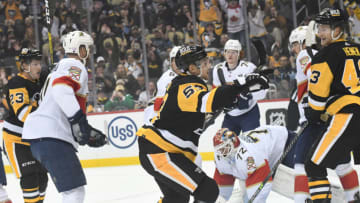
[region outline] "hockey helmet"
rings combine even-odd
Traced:
[[[298,42],[301,46],[303,44],[305,40],[308,27],[309,26],[300,26],[298,27],[292,31],[289,38],[289,42],[290,46],[294,43]]]
[[[321,24],[330,25],[332,29],[338,26],[343,26],[348,23],[348,17],[343,10],[339,9],[328,8],[324,8],[315,18],[315,22],[318,24]]]
[[[93,41],[92,37],[88,34],[82,31],[74,31],[69,33],[64,37],[63,42],[63,47],[65,51],[65,53],[76,54],[80,57],[83,61],[89,57],[91,50],[93,47]],[[87,53],[85,57],[82,58],[80,55],[80,47],[83,46],[85,47]]]
[[[213,139],[214,150],[218,153],[215,153],[223,157],[224,158],[230,158],[235,152],[236,154],[236,148],[240,145],[240,141],[238,137],[235,133],[236,132],[230,131],[230,130],[226,128],[221,128],[223,129],[218,130],[216,134]]]
[[[41,60],[42,56],[39,50],[26,48],[23,48],[20,53],[19,58],[21,62],[28,61],[32,59],[39,60]]]
[[[239,43],[239,40],[235,40],[231,39],[229,40],[225,43],[224,50],[224,51],[227,50],[235,50],[239,52],[243,49],[242,48],[240,41]]]
[[[189,65],[194,64],[198,66],[197,62],[198,63],[201,60],[207,57],[207,53],[205,52],[204,48],[198,45],[192,45],[188,46],[182,46],[178,51],[176,55],[175,60],[176,65],[179,69],[181,72],[186,73],[187,70],[188,72]]]
[[[174,46],[171,50],[169,56],[169,57],[170,63],[174,57],[175,58],[178,51],[181,47],[182,46]]]

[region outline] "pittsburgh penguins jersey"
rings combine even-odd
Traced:
[[[60,61],[54,71],[49,75],[41,92],[41,97],[39,106],[36,111],[29,115],[24,125],[23,134],[23,139],[27,140],[43,138],[52,138],[62,140],[71,144],[76,148],[78,146],[72,135],[71,128],[68,118],[74,116],[75,113],[81,109],[86,114],[86,99],[88,92],[88,75],[87,70],[83,64],[80,61],[73,58],[65,58]]]
[[[231,83],[236,79],[238,75],[242,75],[246,74],[253,73],[256,68],[256,67],[253,63],[245,61],[240,61],[237,67],[232,70],[230,68],[229,69],[226,61],[225,61],[218,64],[214,67],[212,75],[213,75],[213,83],[212,85],[216,87],[221,85],[221,81],[220,77],[218,73],[219,69],[221,69],[223,73],[224,77],[226,83]],[[237,116],[242,115],[246,113],[252,109],[256,104],[256,100],[264,99],[266,95],[266,90],[262,90],[252,93],[251,92],[252,98],[248,98],[248,107],[243,109],[244,108],[236,108],[226,113],[232,116]]]
[[[360,60],[360,45],[340,39],[324,48],[320,50],[316,56],[314,56],[311,67],[311,76],[309,80],[309,105],[314,111],[311,113],[320,113],[324,111],[331,115],[338,113],[351,113],[358,111],[360,103],[360,86],[359,79],[360,70],[359,72]]]
[[[3,132],[20,137],[22,136],[23,125],[29,114],[35,110],[38,105],[37,100],[38,100],[41,88],[40,84],[36,81],[31,80],[26,78],[22,73],[19,73],[8,82],[6,89],[6,100],[9,105],[9,113],[4,122]]]
[[[296,72],[297,92],[297,99],[300,118],[299,119],[299,123],[306,121],[305,115],[304,112],[304,106],[307,106],[307,102],[308,78],[310,77],[311,73],[310,69],[311,61],[311,57],[306,49],[300,51],[296,59]],[[317,50],[311,49],[313,57],[317,52]]]
[[[204,81],[196,76],[184,76],[180,75],[173,79],[168,88],[167,92],[164,97],[163,103],[156,117],[152,118],[152,125],[146,125],[137,131],[137,135],[143,137],[165,151],[175,153],[181,153],[191,160],[194,160],[198,150],[198,141],[201,134],[205,116],[205,113],[213,112],[221,107],[232,103],[239,91],[239,87],[226,85],[213,89],[209,91]]]
[[[216,152],[214,153],[216,166],[220,173],[228,174],[245,181],[247,194],[250,199],[255,192],[259,185],[270,171],[271,169],[280,158],[283,152],[288,136],[288,132],[286,128],[281,126],[262,126],[253,130],[245,132],[239,135],[240,144],[232,158],[225,158]],[[255,202],[265,202],[268,195],[271,190],[271,178],[259,194]]]

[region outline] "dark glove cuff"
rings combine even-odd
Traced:
[[[80,110],[76,112],[73,116],[68,118],[69,122],[72,124],[78,123],[84,116],[85,118],[85,115],[81,109]]]

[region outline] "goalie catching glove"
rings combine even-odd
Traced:
[[[106,144],[107,143],[107,139],[105,135],[100,131],[96,129],[89,125],[85,114],[81,111],[83,110],[79,110],[79,111],[75,113],[75,115],[69,118],[68,119],[70,123],[71,127],[72,134],[76,142],[77,141],[80,145],[84,145],[86,144],[91,147],[100,147]]]

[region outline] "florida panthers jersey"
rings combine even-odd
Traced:
[[[297,98],[300,118],[299,119],[299,123],[306,121],[305,115],[304,112],[304,106],[307,106],[307,99],[303,99],[307,97],[307,92],[308,78],[310,77],[311,73],[310,67],[311,63],[311,58],[307,50],[301,50],[298,55],[296,59],[296,70],[297,92]],[[318,52],[312,48],[312,52],[313,56]]]
[[[157,112],[160,109],[154,109],[157,108],[158,103],[162,103],[163,96],[166,94],[166,90],[168,86],[171,82],[177,75],[175,72],[170,69],[165,72],[162,75],[158,80],[157,83],[157,91],[154,100],[151,102],[149,103],[152,104],[145,108],[144,113],[144,123],[146,124],[150,124],[150,120],[154,117],[156,116]]]
[[[27,140],[43,138],[53,138],[62,140],[72,144],[77,149],[77,144],[72,135],[71,128],[68,118],[72,116],[81,108],[86,113],[86,97],[88,93],[88,75],[87,70],[83,64],[78,60],[71,58],[67,58],[61,60],[53,72],[48,77],[41,92],[41,99],[39,107],[36,111],[29,115],[24,125],[23,135],[23,139]]]
[[[256,67],[253,63],[245,61],[240,61],[238,65],[235,69],[231,70],[228,66],[226,62],[226,61],[223,62],[218,64],[214,67],[212,75],[213,75],[213,86],[217,86],[216,87],[221,85],[221,81],[218,73],[218,69],[221,69],[223,73],[224,77],[226,83],[231,83],[235,80],[238,75],[243,75],[251,73],[253,73],[256,68]],[[228,112],[227,113],[232,116],[238,116],[246,113],[252,109],[256,104],[256,101],[265,98],[266,94],[266,90],[260,90],[260,91],[252,93],[251,92],[252,97],[248,99],[248,107],[246,108],[236,108]]]
[[[215,151],[215,160],[217,169],[222,173],[232,175],[237,178],[246,182],[247,195],[250,199],[257,189],[259,185],[269,173],[271,168],[272,168],[282,155],[288,136],[288,132],[285,127],[277,126],[262,126],[253,130],[243,133],[239,136],[240,144],[234,157],[231,159],[224,158]],[[271,189],[271,179],[264,187],[254,202],[266,202],[266,199]]]

